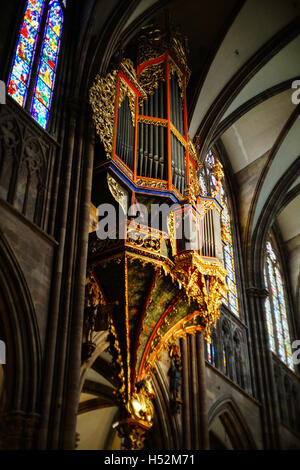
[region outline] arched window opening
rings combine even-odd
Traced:
[[[47,129],[54,88],[63,25],[64,15],[63,11],[66,6],[66,1],[52,0],[26,0],[25,9],[23,20],[20,29],[14,56],[8,82],[8,93],[19,105],[28,109],[35,120],[45,129]],[[39,61],[35,60],[37,52],[39,55]]]
[[[294,369],[292,359],[290,335],[288,323],[286,301],[279,259],[270,241],[268,241],[266,245],[265,270],[264,271],[265,285],[269,292],[269,296],[265,302],[265,311],[267,327],[269,335],[269,343],[271,351],[277,355],[289,368]]]
[[[215,176],[216,167],[223,169],[222,165],[218,158],[210,151],[207,155],[203,163],[203,165],[199,173],[199,181],[203,197],[204,196],[216,198],[223,208],[221,216],[222,224],[222,240],[223,246],[224,266],[228,273],[226,279],[228,287],[228,294],[227,299],[224,300],[224,304],[237,316],[239,316],[239,310],[236,278],[234,256],[234,251],[232,237],[231,221],[228,196],[224,186],[221,182],[217,186],[217,180]]]

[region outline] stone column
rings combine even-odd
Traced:
[[[198,372],[199,408],[199,417],[200,439],[200,449],[205,450],[209,450],[209,439],[208,420],[207,397],[206,373],[206,369],[204,349],[204,339],[202,333],[197,333],[196,340],[197,349],[198,367]]]
[[[183,407],[182,411],[183,425],[183,449],[190,450],[191,448],[191,440],[190,417],[189,380],[189,361],[187,345],[187,338],[179,340],[181,344],[182,364],[183,369],[182,386],[182,393]]]
[[[254,373],[256,382],[257,398],[262,404],[262,427],[265,444],[266,449],[280,449],[279,429],[280,423],[280,414],[273,366],[272,355],[269,346],[269,342],[267,328],[265,320],[264,307],[265,298],[269,295],[268,291],[264,288],[250,287],[246,291],[249,301],[249,325],[253,342]]]

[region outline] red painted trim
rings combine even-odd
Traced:
[[[147,120],[162,122],[167,123],[168,121],[167,119],[155,117],[149,116],[147,116],[139,114],[138,117],[141,118],[145,118]]]
[[[157,58],[153,59],[147,61],[142,64],[138,65],[137,70],[137,74],[139,75],[144,68],[149,66],[157,64],[166,60],[168,51],[166,51],[163,55]]]
[[[119,71],[119,76],[125,81],[127,85],[131,88],[133,92],[139,96],[141,96],[141,94],[130,81],[126,76],[122,70]]]
[[[186,72],[183,66],[178,60],[176,56],[174,55],[173,51],[169,49],[167,52],[183,74],[186,76]]]
[[[195,316],[195,311],[194,313],[176,323],[164,336],[156,348],[156,349],[151,355],[148,360],[148,364],[145,369],[146,375],[147,375],[148,370],[151,363],[154,362],[156,356],[166,342],[168,338],[172,336],[174,333],[178,335],[179,333],[183,331],[182,326],[183,324],[191,319]],[[202,331],[203,329],[204,328],[199,325],[195,325],[185,328],[185,332],[187,333],[191,333],[194,331]],[[143,379],[139,376],[139,380]]]

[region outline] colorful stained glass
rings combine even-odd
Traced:
[[[222,215],[221,214],[222,223],[228,235],[228,242],[223,244],[224,265],[228,274],[226,278],[227,284],[229,289],[227,298],[222,301],[234,314],[239,315],[238,299],[234,263],[234,256],[232,244],[231,225],[227,196],[222,183],[216,196],[223,208]],[[199,181],[202,193],[203,197],[204,196],[214,193],[217,187],[217,180],[213,174],[214,166],[218,161],[218,160],[211,150],[205,157],[203,167],[199,176]]]
[[[11,71],[8,82],[8,92],[21,106],[25,105],[26,98],[31,72],[35,49],[42,17],[45,0],[30,0],[26,2],[24,17],[23,21],[21,25],[17,44]]]
[[[48,111],[46,107],[35,97],[33,98],[32,109],[32,115],[35,120],[45,129],[48,121]]]
[[[275,351],[275,344],[274,331],[272,315],[271,310],[270,302],[268,298],[267,298],[265,302],[265,306],[266,316],[267,326],[269,337],[270,348],[274,353]]]
[[[215,158],[212,152],[213,151],[209,151],[207,155],[206,156],[205,160],[208,167],[210,167],[210,169],[212,169],[214,164],[215,164]]]
[[[228,302],[225,303],[231,310],[234,314],[238,315],[238,302],[236,282],[234,263],[231,230],[230,218],[228,210],[228,204],[226,195],[223,186],[220,191],[221,201],[222,206],[223,204],[222,219],[222,223],[226,229],[228,236],[228,240],[227,244],[224,243],[223,249],[224,261],[224,265],[226,270],[228,274],[226,278],[227,283],[228,287]]]
[[[49,111],[51,106],[52,96],[55,80],[56,69],[60,45],[60,37],[62,32],[63,22],[63,14],[60,2],[54,0],[49,3],[49,7],[44,37],[41,51],[41,55],[34,92],[34,97],[31,108],[31,112],[33,116],[42,127],[46,128],[47,126],[49,115]]]
[[[207,345],[207,359],[210,364],[212,363],[211,350],[211,345],[210,343],[206,343]]]
[[[201,190],[201,194],[202,196],[206,196],[207,195],[207,191],[205,181],[204,175],[202,174],[200,174],[199,178],[199,182]]]
[[[59,46],[59,36],[57,36],[55,32],[49,27],[47,29],[45,40],[45,44],[49,44],[49,45],[55,54],[56,54]]]
[[[289,329],[287,318],[286,304],[281,274],[280,272],[278,258],[269,240],[266,245],[266,256],[265,283],[270,294],[270,298],[266,300],[265,305],[266,319],[269,336],[270,346],[271,350],[278,355],[280,359],[293,369]]]

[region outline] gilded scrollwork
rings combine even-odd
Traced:
[[[157,180],[148,178],[139,178],[136,183],[138,187],[139,186],[142,187],[146,187],[158,189],[167,189],[167,183]]]
[[[118,395],[124,403],[126,403],[125,386],[125,376],[124,372],[125,372],[122,356],[121,348],[113,321],[114,320],[111,320],[109,329],[111,334],[114,339],[113,346],[116,352],[117,357],[116,362],[118,364],[119,368],[118,378],[120,379],[121,385],[121,386],[118,391]]]
[[[203,216],[205,215],[207,211],[211,210],[214,208],[218,210],[218,212],[221,212],[222,208],[219,206],[214,198],[209,198],[201,197],[200,200],[200,204],[198,205],[198,209],[202,217]]]
[[[158,88],[160,81],[165,81],[165,66],[163,62],[154,65],[148,66],[143,69],[139,75],[138,79],[141,86],[148,95],[153,95]]]
[[[172,251],[172,255],[175,256],[176,252],[176,229],[175,216],[174,212],[171,212],[168,221],[168,226],[170,241]]]
[[[168,125],[168,124],[167,120],[157,119],[156,119],[152,117],[143,116],[139,116],[138,118],[138,122],[144,123],[147,124],[151,124],[156,126],[167,127]]]
[[[187,252],[176,255],[175,260],[175,267],[170,273],[171,277],[177,280],[181,288],[183,288],[188,299],[196,301],[203,316],[203,324],[208,333],[210,330],[210,325],[215,325],[220,314],[219,309],[220,305],[228,290],[225,278],[227,273],[222,264],[217,260],[206,260],[195,252]],[[209,281],[209,287],[206,286]],[[209,280],[206,279],[209,275]]]
[[[127,196],[124,190],[121,188],[119,183],[113,178],[111,174],[107,173],[107,180],[109,189],[111,193],[117,202],[119,203],[123,210],[124,214],[128,213],[127,212]]]
[[[178,85],[179,85],[181,92],[181,96],[182,100],[184,100],[185,88],[185,80],[184,75],[172,59],[169,62],[169,66],[170,76],[172,76],[174,74],[178,75],[177,76]]]
[[[163,55],[165,51],[164,42],[166,37],[166,33],[161,30],[157,25],[153,24],[149,24],[142,27],[140,35],[138,39],[139,45],[139,64],[142,64],[147,61],[153,59],[157,58]]]
[[[89,92],[90,103],[93,111],[93,118],[97,132],[104,146],[107,158],[112,156],[113,147],[114,131],[115,105],[118,70],[114,70],[105,77],[97,75],[93,84]]]
[[[193,183],[190,183],[185,189],[186,198],[189,204],[193,205],[191,206],[196,206],[196,199],[197,193],[195,187]]]
[[[157,253],[160,253],[161,249],[161,240],[157,238],[152,238],[151,236],[147,236],[147,234],[143,234],[133,229],[127,232],[127,242],[132,245],[141,248],[145,249],[149,251],[153,251]]]

